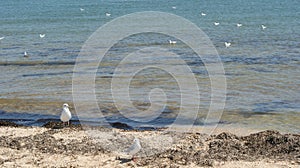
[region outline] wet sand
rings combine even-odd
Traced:
[[[96,127],[83,129],[80,125],[72,125],[68,127],[64,127],[57,123],[48,124],[46,127],[26,127],[3,121],[0,124],[0,167],[72,167],[225,167],[299,167],[300,163],[300,134],[284,134],[274,131],[269,130],[241,136],[226,132],[218,132],[214,135],[208,135],[197,132],[197,130],[192,133],[185,133],[167,132],[162,129],[149,131],[125,130],[113,128]],[[125,155],[122,151],[130,146],[134,137],[139,137],[143,149],[138,153],[135,161],[131,160],[131,156]]]

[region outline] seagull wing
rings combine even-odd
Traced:
[[[70,120],[71,118],[71,111],[70,113],[69,109],[63,109],[60,117],[61,121],[66,122]]]
[[[139,152],[139,151],[141,148],[141,146],[137,143],[132,144],[127,150],[124,151],[124,152],[129,155],[134,155]]]
[[[133,144],[129,147],[129,148],[124,151],[126,154],[133,155],[134,152],[137,147],[135,143]]]

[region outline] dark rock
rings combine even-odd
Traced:
[[[112,127],[120,129],[130,130],[134,129],[132,127],[124,123],[118,122],[112,122],[114,123],[109,123]]]
[[[47,122],[47,123],[43,125],[43,127],[48,128],[55,129],[70,128],[81,128],[81,125],[79,124],[72,124],[71,121],[69,125],[68,125],[65,123],[58,121],[51,121]]]
[[[219,134],[214,138],[218,139],[222,139],[224,140],[231,139],[238,139],[238,135],[237,137],[236,135],[229,133],[224,132]]]
[[[0,121],[0,126],[7,126],[14,127],[18,127],[23,126],[10,121]]]

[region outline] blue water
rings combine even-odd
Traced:
[[[300,1],[296,0],[281,1],[277,0],[260,0],[244,1],[240,0],[184,1],[177,0],[171,1],[157,1],[135,0],[131,1],[113,0],[98,0],[82,1],[68,0],[64,1],[52,0],[39,1],[35,0],[26,1],[18,0],[6,1],[0,0],[0,37],[5,37],[0,43],[0,97],[1,101],[0,110],[9,112],[28,113],[47,115],[59,115],[62,102],[68,102],[72,105],[72,75],[75,62],[82,46],[89,36],[101,26],[117,17],[135,12],[150,11],[169,12],[185,18],[199,26],[208,36],[216,47],[224,66],[227,80],[227,99],[222,120],[231,123],[239,124],[247,127],[275,129],[291,132],[299,132],[300,128],[300,88]],[[166,46],[168,37],[160,35],[150,35],[146,34],[124,40],[121,45],[114,48],[111,53],[112,57],[107,57],[107,62],[113,62],[112,58],[123,52],[128,52],[135,48],[156,45]],[[97,96],[104,109],[108,109],[107,115],[114,115],[118,112],[111,106],[112,102],[108,92],[109,72],[114,68],[114,64],[107,69],[99,67],[98,77],[108,76],[108,80],[97,83]],[[207,110],[209,103],[209,81],[201,62],[197,60],[188,60],[199,78],[204,96],[202,110]],[[142,84],[136,81],[135,86],[140,88],[133,92],[134,100],[143,108],[145,102],[141,98],[152,86],[147,85],[144,89]],[[177,88],[176,81],[168,80],[169,91],[174,95],[171,100],[170,109],[175,115],[180,97],[171,91]],[[172,49],[184,57],[189,57],[190,51],[184,45],[178,44]],[[224,41],[230,41],[233,45],[226,49],[224,45]],[[29,54],[29,58],[22,57],[25,50]],[[237,28],[236,23],[242,23],[243,27]],[[264,30],[260,29],[262,24],[268,27]],[[40,38],[38,34],[46,34],[45,38]],[[106,12],[112,13],[110,17],[105,16]],[[213,22],[219,22],[220,26],[215,26]],[[200,16],[201,12],[206,13],[206,16]],[[150,39],[151,44],[144,43]],[[168,116],[165,120],[169,120]]]

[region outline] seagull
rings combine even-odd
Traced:
[[[261,26],[263,30],[267,28],[265,25],[261,25]]]
[[[132,156],[132,160],[135,160],[135,156],[134,155],[138,153],[141,149],[141,145],[139,139],[137,138],[135,138],[132,145],[126,150],[124,151],[127,155],[131,155]]]
[[[29,56],[25,50],[23,57],[24,56],[25,57],[29,57]]]
[[[201,14],[202,16],[206,16],[206,14],[202,12]]]
[[[226,42],[224,43],[226,48],[230,47],[231,45],[231,43],[230,42]]]
[[[0,40],[2,40],[6,37],[0,37]]]
[[[39,34],[40,38],[44,38],[45,36],[45,34],[40,34],[40,36]]]
[[[176,41],[169,40],[169,44],[176,44],[178,42]]]
[[[82,12],[86,9],[81,8],[80,7],[80,11]]]
[[[218,26],[220,23],[218,22],[214,22],[214,25]]]
[[[237,27],[241,27],[243,25],[239,23],[238,22]]]
[[[172,9],[176,9],[177,7],[176,6],[172,6]]]
[[[60,119],[62,122],[67,122],[69,126],[69,120],[70,120],[72,116],[70,110],[69,111],[69,106],[66,102],[65,104],[64,102],[63,107],[61,114]]]
[[[107,18],[108,17],[112,15],[110,13],[106,13]]]

